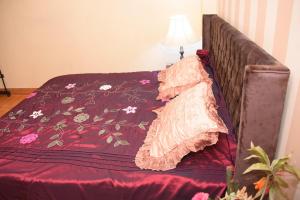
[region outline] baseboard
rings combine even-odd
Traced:
[[[38,88],[9,88],[8,90],[10,91],[12,95],[26,95],[31,93]]]

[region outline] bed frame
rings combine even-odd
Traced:
[[[203,49],[209,50],[209,54],[212,64],[215,68],[218,80],[222,91],[236,132],[238,144],[237,149],[237,155],[235,165],[235,174],[234,179],[242,186],[247,186],[252,185],[253,181],[257,179],[256,175],[251,174],[243,175],[243,171],[251,164],[243,159],[249,155],[248,150],[252,140],[255,145],[259,145],[265,149],[272,160],[275,154],[286,92],[290,72],[288,68],[283,65],[265,51],[228,23],[216,15],[203,15]]]

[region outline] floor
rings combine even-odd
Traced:
[[[0,117],[6,113],[15,106],[28,96],[28,94],[29,94],[35,90],[35,88],[23,88],[25,89],[21,88],[23,89],[14,89],[10,90],[12,94],[10,97],[9,97],[2,95],[0,97]]]

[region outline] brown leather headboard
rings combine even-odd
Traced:
[[[243,171],[251,164],[243,160],[248,154],[247,150],[250,146],[251,140],[255,144],[263,147],[267,152],[272,160],[276,150],[278,136],[289,74],[289,69],[280,63],[265,51],[228,23],[216,15],[203,15],[203,49],[209,50],[210,57],[212,64],[216,69],[217,77],[221,87],[238,139],[238,144],[235,173],[235,179],[243,185],[250,185],[255,177],[248,175],[242,175]]]

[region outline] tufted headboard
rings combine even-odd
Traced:
[[[276,149],[282,114],[289,75],[289,69],[280,63],[265,51],[228,23],[216,15],[203,15],[203,49],[209,50],[210,59],[216,70],[218,80],[220,84],[237,136],[238,144],[236,161],[235,166],[235,180],[246,186],[252,184],[256,176],[250,175],[242,175],[243,171],[250,165],[243,159],[249,155],[247,150],[250,146],[250,142],[253,141],[255,145],[259,145],[263,147],[273,160]]]

